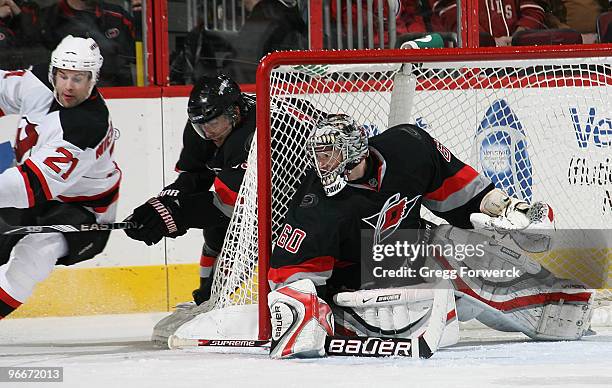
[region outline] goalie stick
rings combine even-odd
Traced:
[[[0,235],[18,235],[38,233],[54,233],[58,232],[62,233],[73,232],[108,231],[113,230],[120,230],[136,228],[137,224],[130,222],[120,222],[96,224],[76,224],[54,225],[48,225],[40,226],[36,225],[24,226],[15,226],[6,224],[4,221],[0,220]]]
[[[350,337],[335,336],[326,338],[325,347],[326,355],[331,356],[381,357],[390,357],[429,358],[434,354],[423,337],[419,337],[417,341],[413,339],[364,337]],[[195,339],[181,338],[172,334],[168,339],[168,349],[174,349],[196,347],[204,347],[220,351],[244,351],[249,353],[268,354],[270,346],[270,341],[264,340],[229,340]]]

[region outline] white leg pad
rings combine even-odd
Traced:
[[[458,341],[458,325],[454,318],[455,324],[447,327],[447,317],[454,315],[455,306],[452,287],[448,281],[443,281],[437,284],[426,284],[402,288],[364,290],[340,293],[334,296],[336,321],[344,333],[361,336],[401,338],[414,338],[423,337],[434,353],[440,345],[448,346]]]

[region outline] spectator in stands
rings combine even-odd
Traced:
[[[596,26],[598,16],[609,9],[610,5],[609,0],[550,0],[551,13],[547,13],[546,24],[551,28],[570,28],[580,32],[584,43],[589,44],[597,42],[597,30]]]
[[[4,49],[8,49],[14,47],[14,39],[15,41],[14,33],[11,29],[1,24],[0,25],[0,50]],[[2,65],[1,61],[0,65]]]
[[[41,9],[41,36],[43,44],[48,48],[55,47],[65,35],[70,35],[91,37],[97,42],[105,59],[101,72],[99,86],[110,86],[133,85],[133,78],[130,64],[135,62],[134,37],[133,21],[128,12],[118,5],[94,0],[59,0],[57,4]]]
[[[19,28],[21,9],[14,0],[0,0],[0,49],[12,48],[16,46],[17,43],[15,30]]]
[[[307,49],[307,26],[301,16],[295,1],[281,0],[244,0],[244,4],[248,14],[245,23],[241,28],[236,39],[233,44],[233,54],[228,60],[227,70],[235,81],[242,83],[254,83],[257,66],[261,58],[272,51],[303,49]]]
[[[254,83],[257,65],[262,57],[273,51],[300,49],[307,49],[307,26],[301,15],[295,0],[243,0],[247,14],[245,23],[239,30],[237,37],[224,36],[222,32],[207,31],[202,23],[189,32],[184,42],[171,59],[170,79],[172,84],[191,84],[202,76],[214,76],[220,66],[238,83]]]
[[[507,0],[495,1],[479,0],[479,17],[480,31],[490,34],[495,40],[496,46],[507,46],[511,44],[512,40],[512,35],[522,30],[531,29],[543,29],[547,27],[544,23],[545,15],[545,9],[548,0]],[[456,0],[439,0],[434,2],[433,6],[433,10],[440,18],[445,29],[449,31],[457,31],[457,5]]]
[[[12,0],[0,0],[0,24],[7,26],[10,24],[14,16],[18,16],[21,12],[20,7]]]
[[[63,38],[68,35],[93,38],[98,44],[105,59],[100,75],[99,86],[110,86],[133,85],[133,80],[131,64],[135,63],[134,32],[132,16],[120,6],[99,0],[59,0],[55,4],[42,8],[32,2],[23,3],[19,8],[21,15],[13,6],[10,13],[20,16],[19,29],[14,30],[21,42],[21,46],[27,47],[39,42],[46,50],[51,50],[56,47]],[[4,2],[11,2],[16,0],[0,0]]]
[[[432,13],[427,0],[398,0],[395,5],[399,8],[395,11],[396,19],[396,36],[411,33],[423,33],[429,31],[442,31],[442,27],[438,20],[437,15]],[[379,26],[378,10],[374,3],[373,12],[373,17],[374,47],[380,47]],[[364,47],[367,47],[367,27],[368,23],[367,2],[363,0],[362,5],[362,23],[364,30]],[[388,47],[389,42],[388,31],[388,5],[385,0],[383,3],[383,19],[386,24],[383,28],[385,33],[384,40],[385,47]],[[352,2],[351,14],[352,16],[352,30],[356,36],[357,26],[357,2]],[[347,30],[347,5],[343,2],[341,12],[343,31],[345,34]],[[334,26],[338,13],[336,1],[331,1],[332,28]]]
[[[231,43],[220,35],[214,34],[204,29],[204,25],[202,21],[186,35],[183,41],[177,41],[177,50],[170,55],[170,84],[194,84],[194,82],[204,76],[212,77],[217,74],[217,56],[221,56],[221,52],[232,52]]]

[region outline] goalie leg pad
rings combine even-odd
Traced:
[[[482,309],[482,313],[475,318],[482,323],[494,329],[502,331],[521,332],[534,340],[577,340],[587,334],[591,317],[593,312],[593,295],[586,290],[570,292],[566,289],[552,290],[544,293],[508,300],[507,303],[519,303],[525,299],[534,299],[533,303],[522,308],[508,311],[501,310],[470,296],[464,295],[463,300],[479,305]]]
[[[458,304],[460,318],[475,318],[495,330],[521,332],[534,339],[541,340],[573,340],[581,338],[588,329],[592,313],[593,293],[578,282],[557,278],[545,268],[515,247],[507,248],[507,241],[497,241],[485,244],[483,256],[469,257],[460,260],[456,258],[440,256],[435,258],[442,268],[451,269],[459,273],[462,266],[474,270],[504,270],[515,269],[518,276],[490,277],[478,276],[453,279],[457,295],[461,297]],[[454,243],[469,242],[477,233],[448,226],[436,229],[435,241],[439,243]],[[487,241],[479,237],[476,241]]]
[[[364,290],[339,293],[334,296],[335,305],[334,310],[337,331],[350,335],[395,338],[415,338],[423,337],[432,352],[435,352],[442,342],[446,346],[456,343],[458,339],[458,326],[454,317],[455,308],[452,287],[448,282],[441,282],[437,284],[426,284],[402,288]],[[446,333],[447,317],[450,317],[449,323],[456,322],[449,326]]]
[[[590,322],[593,312],[593,308],[594,294],[592,294],[587,303],[564,303],[563,299],[558,302],[544,305],[541,315],[534,333],[526,333],[529,337],[539,340],[577,340],[587,333],[590,326]]]
[[[331,309],[328,304],[317,296],[314,283],[308,279],[303,279],[280,288],[268,294],[268,304],[271,316],[272,336],[270,355],[274,359],[289,358],[302,358],[321,357],[325,355],[325,340],[328,335],[332,337],[334,324]]]

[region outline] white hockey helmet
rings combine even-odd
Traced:
[[[310,161],[321,180],[326,195],[333,196],[342,190],[348,182],[347,177],[350,171],[368,155],[368,137],[364,127],[356,123],[353,118],[345,114],[332,114],[318,121],[312,134],[307,140],[307,149],[310,156]],[[337,163],[336,167],[330,168],[319,165],[317,154],[321,152],[330,152],[330,157],[327,164],[332,166]]]
[[[50,83],[55,87],[54,78],[55,69],[62,69],[82,71],[89,71],[91,74],[91,80],[89,94],[98,80],[103,61],[98,44],[91,38],[83,38],[67,35],[63,39],[52,53],[51,58],[48,75]]]

